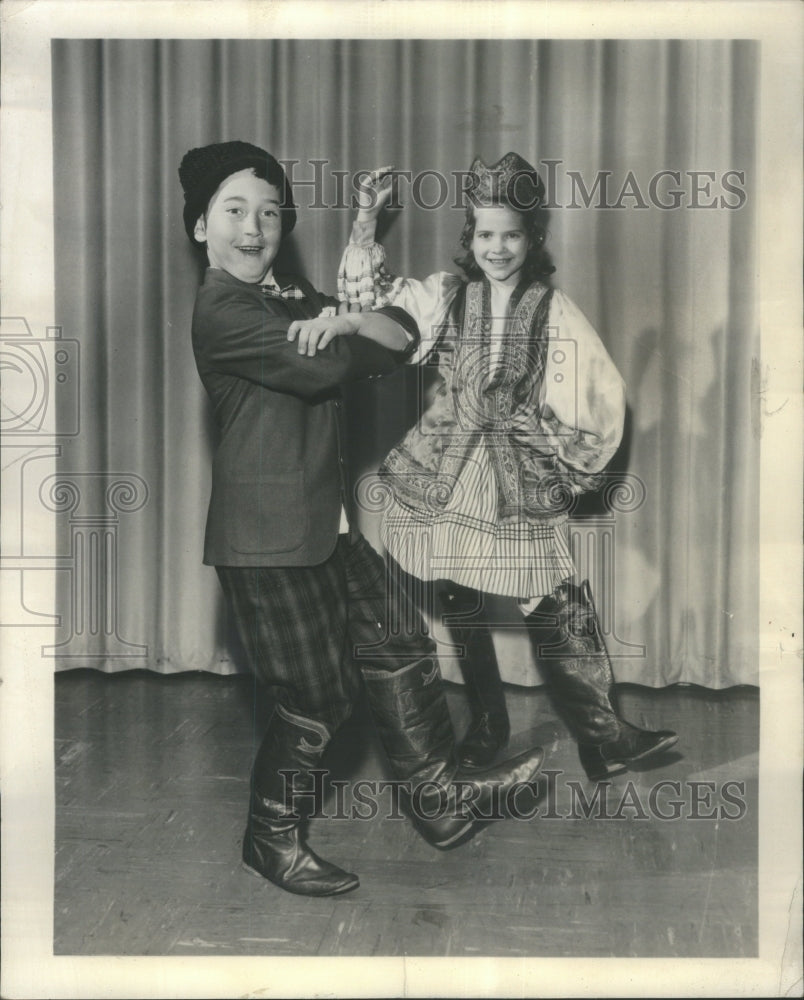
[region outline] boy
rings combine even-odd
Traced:
[[[275,275],[272,268],[281,242],[297,221],[290,186],[280,164],[263,149],[236,140],[191,150],[184,157],[178,172],[185,196],[184,224],[192,243],[205,246],[209,265],[196,300],[192,331],[197,368],[214,408],[221,435],[214,462],[204,561],[216,568],[252,670],[269,688],[276,706],[253,766],[249,815],[242,856],[247,868],[291,892],[317,897],[356,889],[359,878],[318,857],[305,842],[297,800],[311,798],[316,768],[332,735],[351,713],[363,675],[374,719],[411,816],[425,839],[438,848],[452,847],[472,834],[477,820],[512,787],[535,778],[543,755],[538,747],[467,781],[458,776],[453,733],[431,640],[423,635],[395,636],[389,629],[384,562],[348,522],[339,385],[392,372],[419,340],[412,318],[398,308],[317,318],[332,303],[301,279]],[[378,646],[382,656],[361,658],[359,671],[350,655],[355,646]]]

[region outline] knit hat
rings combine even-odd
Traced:
[[[221,183],[230,175],[246,168],[255,168],[257,174],[279,189],[281,197],[281,221],[283,238],[294,229],[296,221],[296,211],[289,182],[283,169],[276,159],[264,150],[249,143],[235,140],[191,149],[183,158],[178,171],[180,182],[184,191],[185,202],[183,216],[185,229],[192,243],[198,245],[194,232],[197,221],[205,212],[212,197]]]
[[[525,160],[515,152],[509,152],[491,167],[487,167],[480,157],[476,157],[470,168],[471,186],[466,193],[476,207],[488,206],[502,201],[519,211],[528,211],[542,207],[545,194],[545,187],[537,171]]]

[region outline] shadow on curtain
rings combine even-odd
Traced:
[[[754,43],[705,41],[274,41],[56,40],[52,46],[57,323],[81,344],[80,434],[65,441],[57,481],[41,484],[42,502],[58,516],[64,556],[57,668],[232,671],[238,667],[214,570],[200,564],[210,475],[211,419],[192,356],[188,329],[201,267],[183,232],[177,167],[185,150],[234,137],[255,142],[290,164],[301,215],[282,262],[330,293],[353,214],[348,204],[354,172],[388,162],[412,172],[420,187],[401,184],[401,203],[382,235],[392,270],[418,277],[453,266],[462,220],[452,186],[443,205],[433,170],[448,179],[479,154],[490,163],[512,148],[540,167],[553,197],[549,241],[557,282],[593,321],[627,382],[629,402],[626,436],[612,467],[622,478],[609,505],[586,499],[572,530],[577,560],[607,596],[603,612],[618,679],[656,686],[686,681],[714,688],[757,682],[758,426],[751,380],[757,366],[754,181],[758,51]],[[354,472],[370,472],[417,416],[414,373],[403,371],[382,383],[350,392]],[[517,609],[500,600],[497,640],[503,676],[516,683],[539,683],[526,638],[516,627]],[[362,529],[377,544],[377,517],[366,511]]]

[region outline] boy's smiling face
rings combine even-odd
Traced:
[[[257,177],[251,167],[232,174],[223,181],[211,199],[206,212],[195,224],[195,238],[201,242],[206,242],[209,264],[227,271],[244,282],[259,283],[269,276],[281,242],[282,232],[280,209],[280,193],[277,187]]]

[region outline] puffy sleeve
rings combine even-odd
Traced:
[[[541,418],[542,430],[562,464],[583,474],[592,474],[602,471],[614,455],[621,441],[625,411],[625,393],[624,382],[596,332],[579,308],[562,292],[555,290],[551,300],[548,321],[549,335],[544,384],[544,398]]]
[[[423,280],[394,276],[387,271],[384,247],[374,241],[376,226],[375,222],[354,222],[351,238],[342,256],[338,276],[338,296],[341,301],[365,310],[392,306],[400,308],[414,318],[420,333],[420,343],[407,359],[409,364],[420,364],[430,355],[449,316],[449,310],[462,283],[462,278],[447,272],[437,272]]]

